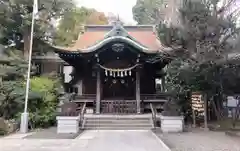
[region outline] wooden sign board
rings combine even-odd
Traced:
[[[204,104],[203,95],[200,93],[199,92],[195,92],[194,94],[193,92],[191,98],[192,110],[198,113],[198,115],[204,115]]]

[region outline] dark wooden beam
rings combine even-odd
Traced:
[[[100,75],[101,77],[100,72],[101,71],[97,70],[97,76],[96,91],[96,114],[100,114],[100,110],[101,98],[101,79]]]
[[[137,108],[137,113],[140,114],[141,112],[141,108],[140,103],[141,105],[140,94],[140,74],[138,69],[136,72],[136,94]]]

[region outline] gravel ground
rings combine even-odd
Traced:
[[[240,138],[227,136],[222,132],[217,132],[207,131],[209,132],[199,130],[195,130],[191,132],[178,133],[177,135],[176,133],[164,134],[157,132],[157,134],[163,141],[167,146],[169,146],[172,151],[240,151]]]

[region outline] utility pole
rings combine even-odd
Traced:
[[[30,42],[29,50],[28,63],[28,67],[27,76],[26,87],[25,100],[24,107],[24,111],[21,115],[21,119],[20,132],[23,133],[27,133],[28,131],[28,121],[29,113],[27,112],[28,104],[29,90],[30,84],[31,68],[32,54],[33,38],[34,29],[35,19],[35,15],[37,14],[38,10],[38,0],[34,0],[33,4],[32,21],[31,25]]]

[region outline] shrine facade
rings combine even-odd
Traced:
[[[72,101],[80,104],[82,103],[86,103],[88,109],[97,114],[134,114],[145,113],[151,111],[150,107],[150,103],[154,105],[157,109],[161,110],[162,103],[166,101],[164,86],[164,68],[169,61],[160,54],[163,54],[166,48],[163,47],[157,37],[154,26],[124,26],[117,22],[113,25],[99,26],[85,26],[85,32],[80,35],[78,39],[72,47],[65,48],[61,47],[54,47],[55,51],[61,59],[63,61],[60,61],[63,65],[61,69],[64,77],[64,83],[66,92],[70,91],[77,93]]]

